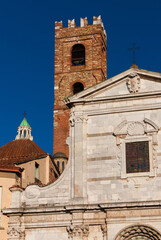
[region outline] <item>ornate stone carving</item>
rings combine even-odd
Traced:
[[[73,230],[74,226],[72,224],[71,226],[67,226],[66,229],[68,233],[68,239],[72,239],[73,237]]]
[[[68,239],[78,238],[82,239],[80,238],[85,238],[85,240],[88,236],[89,232],[89,226],[85,225],[77,226],[70,225],[72,226],[68,226],[66,229],[68,233]]]
[[[145,131],[144,129],[144,125],[140,122],[133,122],[129,123],[127,127],[127,131],[128,135],[132,136],[139,135],[143,135]]]
[[[122,166],[121,168],[122,159],[122,156],[121,145],[119,145],[121,144],[117,145],[117,158],[120,172],[121,175]]]
[[[140,79],[139,75],[135,73],[131,73],[128,77],[126,81],[127,87],[130,93],[135,93],[139,92],[140,86]]]
[[[71,127],[74,127],[76,122],[77,123],[87,122],[88,118],[87,120],[87,116],[83,116],[78,113],[72,112],[70,114],[70,121],[69,119]]]
[[[103,239],[106,239],[107,235],[107,226],[108,225],[104,224],[102,226],[101,224],[102,236],[103,234]]]
[[[78,238],[82,236],[82,230],[80,226],[75,226],[73,230],[73,237],[78,237]]]
[[[159,129],[157,125],[149,119],[145,119],[141,122],[137,121],[130,121],[128,122],[125,120],[118,125],[113,133],[115,137],[116,135],[116,142],[117,150],[116,154],[118,162],[118,164],[120,168],[121,178],[127,178],[128,176],[126,172],[125,162],[126,160],[125,151],[125,147],[124,147],[127,142],[144,141],[148,141],[149,143],[149,148],[150,156],[149,160],[152,164],[150,170],[149,177],[155,176],[155,170],[158,166],[157,165],[157,148],[158,146],[157,133]]]
[[[9,240],[12,239],[20,240],[24,240],[25,238],[25,230],[18,227],[18,228],[13,227],[9,227],[7,231],[8,237]]]
[[[133,240],[135,239],[140,240],[159,240],[161,239],[161,235],[155,230],[152,228],[148,226],[140,225],[136,225],[138,226],[132,226],[128,228],[127,228],[117,235],[116,239],[114,240],[126,240],[124,239]]]
[[[84,224],[81,228],[82,230],[82,234],[84,238],[87,238],[89,233],[89,226],[85,225]]]
[[[153,167],[156,168],[158,167],[157,160],[157,147],[159,147],[155,144],[153,144],[152,148],[153,146],[153,152],[152,150],[153,154]]]
[[[72,127],[74,127],[75,123],[75,116],[74,112],[71,112],[70,115],[70,119],[69,120],[71,128]]]
[[[79,123],[83,122],[83,117],[81,117],[79,116],[75,118],[75,123]]]

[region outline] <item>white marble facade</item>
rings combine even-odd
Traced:
[[[161,131],[161,74],[135,68],[130,69],[114,77],[81,92],[65,100],[67,105],[72,104],[70,120],[70,135],[67,140],[70,151],[70,155],[68,163],[65,170],[59,179],[52,184],[41,188],[35,185],[29,186],[23,191],[18,188],[12,189],[12,199],[11,208],[2,211],[10,218],[8,230],[8,239],[34,240],[38,239],[45,240],[65,240],[69,239],[110,240],[161,239]],[[126,167],[126,143],[137,142],[141,143],[146,141],[148,143],[149,155],[149,170],[144,172],[128,173]]]

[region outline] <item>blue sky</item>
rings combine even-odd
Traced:
[[[17,128],[23,118],[23,112],[27,111],[27,119],[32,128],[32,132],[35,142],[45,151],[52,154],[53,134],[53,107],[54,67],[54,21],[62,21],[66,28],[68,19],[76,18],[76,25],[79,25],[80,17],[87,17],[90,25],[92,21],[93,16],[101,15],[107,34],[107,58],[108,78],[128,69],[132,63],[132,53],[128,51],[134,41],[140,48],[136,53],[136,62],[139,68],[161,72],[161,0],[155,0],[151,1],[139,0],[132,1],[104,0],[96,1],[86,0],[76,1],[72,0],[68,1],[40,0],[6,0],[0,2],[0,80],[1,84],[0,93],[1,112],[0,125],[0,146],[1,146],[14,139],[17,133]]]

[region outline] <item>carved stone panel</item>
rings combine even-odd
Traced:
[[[68,233],[68,239],[81,239],[79,240],[84,239],[88,239],[89,230],[89,226],[85,225],[77,226],[70,225],[72,226],[68,226],[66,229]]]
[[[127,87],[130,93],[135,93],[139,92],[140,86],[140,78],[138,74],[134,73],[133,73],[129,75],[126,81]]]
[[[8,236],[8,240],[14,239],[15,240],[24,240],[25,238],[25,230],[20,228],[13,227],[9,227],[7,231]]]

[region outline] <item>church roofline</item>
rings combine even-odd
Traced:
[[[161,80],[161,73],[147,70],[136,68],[132,68],[131,66],[131,68],[119,74],[93,86],[79,93],[69,97],[65,99],[64,100],[66,104],[66,105],[70,105],[74,103],[83,102],[88,102],[88,100],[88,99],[85,98],[93,94],[98,91],[102,90],[104,88],[114,84],[120,81],[131,73],[136,73],[140,75],[149,77]],[[92,99],[93,102],[94,101],[98,101],[111,98],[112,97],[102,97],[104,98]],[[133,97],[139,95],[145,95],[145,93],[136,93],[134,94],[130,94],[130,97]],[[151,93],[147,93],[149,97],[149,95]],[[129,93],[127,96],[129,97]],[[157,93],[160,94],[160,92]],[[126,97],[125,94],[124,97]],[[120,96],[117,97],[120,98]],[[91,99],[89,100],[90,101],[91,101]],[[152,94],[153,96],[153,93]],[[116,99],[116,96],[115,97]]]

